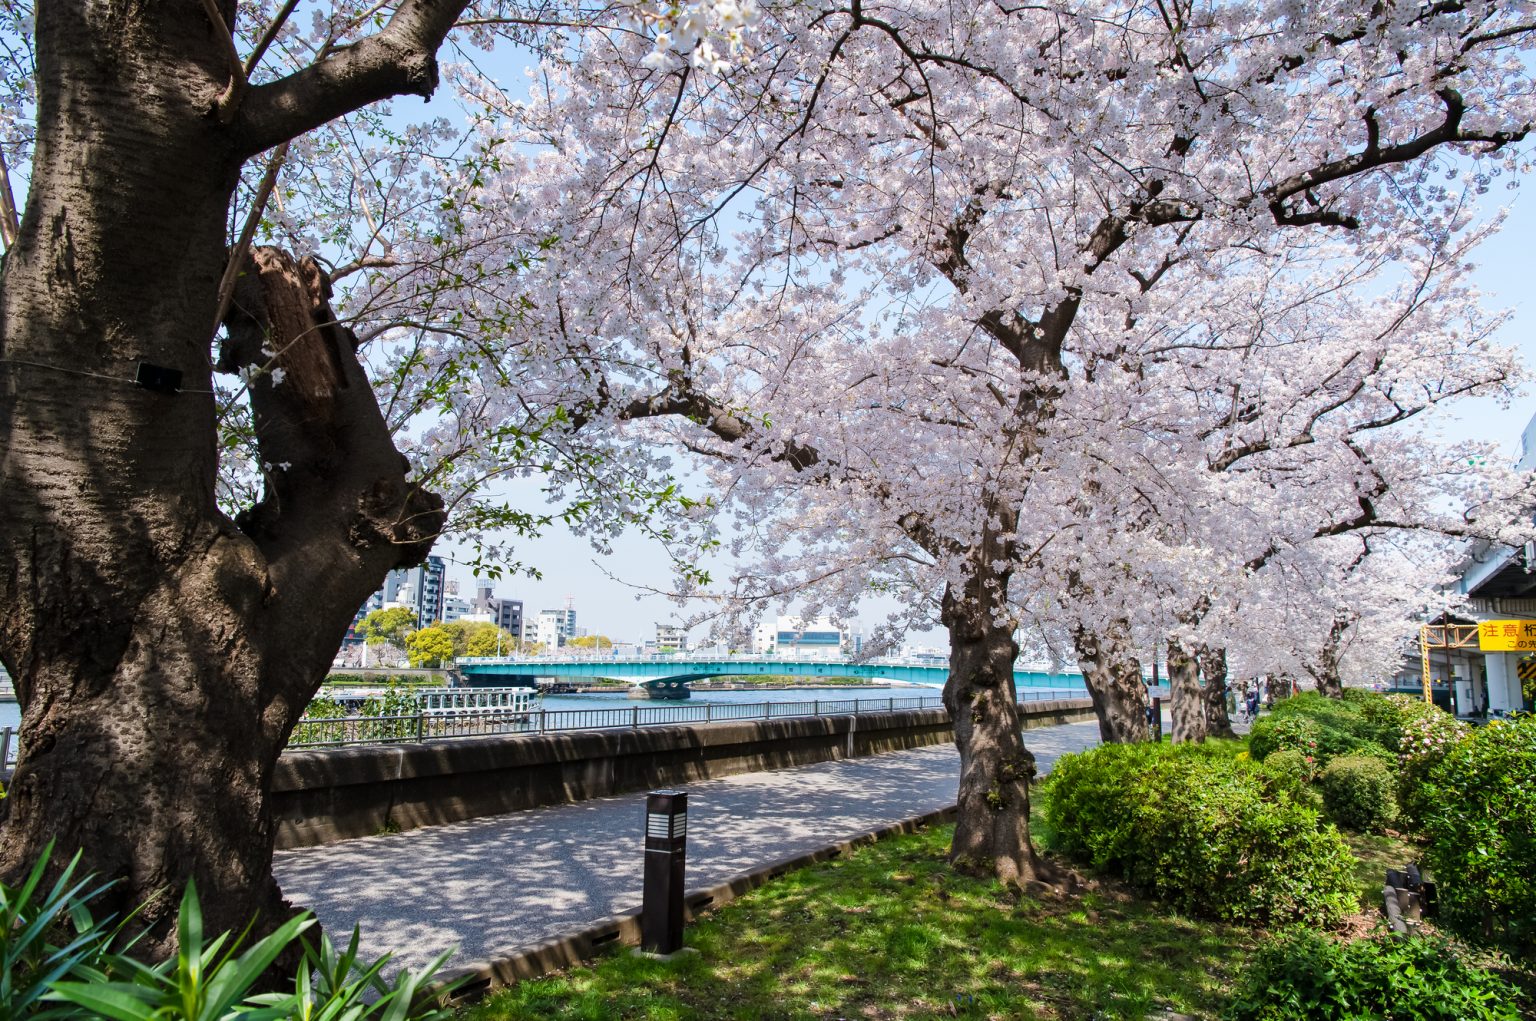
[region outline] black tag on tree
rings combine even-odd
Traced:
[[[180,391],[183,373],[179,370],[161,367],[144,362],[138,362],[135,382],[143,388],[160,393],[176,393]]]

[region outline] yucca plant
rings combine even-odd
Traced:
[[[75,880],[79,856],[74,857],[51,886],[44,890],[43,881],[51,845],[20,886],[14,888],[0,882],[0,1021],[20,1018],[60,1016],[56,1012],[39,1007],[52,984],[103,954],[116,929],[91,915],[88,903],[110,884],[92,885],[90,878]]]
[[[118,922],[94,918],[89,903],[108,886],[75,879],[77,857],[45,893],[41,893],[46,854],[19,888],[0,885],[0,1021],[105,1018],[114,1021],[218,1021],[234,1017],[249,1021],[441,1021],[453,1013],[437,1004],[453,987],[430,988],[430,980],[447,958],[446,952],[419,973],[403,970],[386,981],[387,955],[368,964],[359,960],[359,936],[356,929],[342,952],[322,935],[316,943],[304,937],[317,924],[310,913],[297,915],[263,938],[246,945],[250,933],[206,935],[195,885],[189,883],[179,907],[177,956],[151,965],[130,957],[129,919]],[[303,961],[289,991],[253,993],[257,982],[296,941],[303,949]]]

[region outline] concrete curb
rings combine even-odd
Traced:
[[[476,999],[500,987],[589,961],[599,949],[611,945],[638,945],[641,935],[638,909],[604,918],[574,933],[514,949],[503,957],[464,965],[445,971],[435,978],[437,986],[456,980],[464,981],[451,997],[455,1003]],[[892,836],[909,833],[956,817],[957,807],[953,805],[867,831],[812,851],[771,862],[702,889],[690,890],[685,896],[686,916],[690,921],[747,893],[793,870],[838,857],[854,849]]]

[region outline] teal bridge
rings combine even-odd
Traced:
[[[466,686],[535,686],[537,680],[613,679],[626,681],[657,697],[685,697],[689,682],[717,676],[748,677],[850,678],[941,685],[948,679],[948,665],[894,660],[851,661],[838,659],[761,656],[693,656],[682,654],[635,657],[536,658],[532,657],[460,658],[456,668]],[[1027,689],[1056,689],[1086,691],[1081,673],[1015,669],[1015,683],[1021,694]]]

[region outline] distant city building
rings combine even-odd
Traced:
[[[687,651],[689,647],[687,628],[670,624],[656,623],[655,647],[657,651]]]
[[[858,655],[862,650],[862,634],[855,630],[840,628],[827,617],[808,619],[780,615],[773,624],[763,623],[754,630],[752,646],[753,653],[760,655]]]
[[[446,591],[446,564],[440,556],[428,556],[422,565],[415,567],[390,571],[382,587],[367,600],[355,616],[353,629],[349,629],[345,642],[354,643],[362,639],[355,632],[356,624],[370,612],[394,606],[405,606],[415,613],[418,627],[426,627],[444,618]]]
[[[919,646],[909,645],[903,647],[900,654],[903,659],[915,662],[937,665],[947,664],[949,659],[949,649],[931,646]]]
[[[564,609],[542,610],[534,617],[525,619],[523,626],[523,637],[525,641],[536,642],[548,649],[563,647],[569,639],[578,636],[576,624],[576,612],[568,599]]]
[[[441,619],[444,623],[457,621],[469,616],[474,612],[474,607],[469,601],[464,599],[457,594],[458,584],[454,581],[448,581],[446,588]]]
[[[524,625],[523,614],[523,603],[519,600],[498,598],[493,595],[491,586],[482,584],[477,587],[475,598],[471,604],[471,614],[475,619],[489,621],[516,637],[522,635]]]

